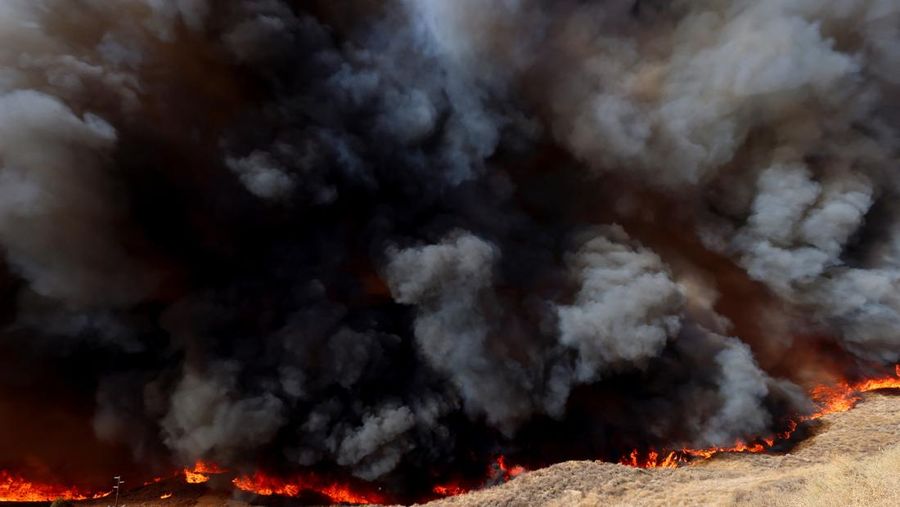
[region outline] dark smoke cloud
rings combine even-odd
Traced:
[[[900,360],[900,256],[896,178],[900,9],[893,1],[544,1],[418,0],[311,2],[280,0],[10,0],[0,3],[0,244],[3,248],[3,349],[10,365],[3,382],[26,393],[57,393],[58,377],[79,379],[60,395],[88,406],[96,439],[130,448],[135,466],[161,469],[203,458],[240,468],[263,466],[286,471],[307,467],[374,480],[414,496],[432,477],[477,470],[495,453],[509,451],[534,464],[572,457],[615,457],[630,446],[724,445],[776,431],[787,413],[810,409],[799,385],[837,370],[846,375]],[[47,379],[30,373],[45,364]]]

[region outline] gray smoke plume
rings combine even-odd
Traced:
[[[704,438],[698,443],[702,445],[726,446],[731,444],[742,435],[760,434],[771,424],[770,415],[763,406],[763,401],[768,392],[767,377],[757,366],[748,347],[733,338],[726,341],[726,348],[715,355],[715,361],[721,371],[718,383],[718,394],[721,400],[721,405],[717,412],[709,419],[703,431]]]
[[[788,417],[812,409],[802,390],[815,381],[880,372],[900,359],[900,180],[896,174],[900,112],[900,5],[891,0],[703,0],[699,1],[401,0],[294,1],[288,0],[8,0],[0,3],[0,303],[3,393],[64,400],[86,408],[98,445],[130,450],[134,466],[161,470],[207,458],[238,469],[316,470],[368,479],[416,500],[437,477],[483,473],[485,463],[501,452],[536,465],[574,457],[616,459],[628,448],[727,445],[776,433]],[[47,452],[45,470],[75,459]]]
[[[523,373],[500,357],[491,357],[490,345],[492,329],[490,323],[496,316],[489,315],[496,303],[488,292],[493,283],[492,265],[498,254],[496,247],[474,236],[460,232],[456,238],[449,238],[440,244],[408,249],[389,253],[390,262],[386,269],[386,277],[395,300],[403,304],[415,305],[419,308],[414,327],[417,343],[424,357],[436,369],[451,378],[471,412],[485,412],[492,424],[505,424],[528,415],[532,410],[527,401],[526,379],[518,377]]]
[[[578,351],[577,377],[582,382],[596,380],[602,373],[606,365],[622,362],[636,363],[659,354],[670,337],[674,337],[680,329],[682,294],[666,272],[661,260],[654,254],[639,247],[636,251],[626,243],[630,239],[620,227],[612,227],[605,231],[599,231],[585,243],[571,259],[572,268],[581,286],[572,305],[558,307],[560,343]]]
[[[241,452],[269,441],[284,423],[283,402],[270,393],[246,398],[235,395],[236,389],[234,372],[239,368],[232,364],[214,365],[216,371],[200,374],[188,370],[172,392],[170,410],[161,422],[165,444],[188,459],[197,456],[212,456],[217,459],[233,460],[238,456],[218,455],[223,452]]]
[[[117,137],[114,128],[96,115],[87,113],[80,117],[55,97],[31,90],[15,90],[0,96],[0,150],[3,166],[0,176],[0,234],[10,265],[29,281],[30,289],[41,295],[82,305],[106,304],[115,306],[133,304],[145,296],[152,287],[154,277],[152,271],[142,267],[140,261],[131,258],[114,236],[121,220],[115,190],[105,176],[111,149]]]

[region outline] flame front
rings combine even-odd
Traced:
[[[652,450],[648,452],[646,456],[641,456],[636,448],[626,457],[620,460],[620,464],[642,468],[675,468],[680,464],[686,462],[687,458],[683,452],[675,451],[669,451],[664,457],[658,452]]]
[[[328,498],[332,503],[355,504],[378,504],[386,502],[386,497],[378,493],[358,491],[349,485],[333,481],[328,481],[313,475],[296,476],[292,479],[282,479],[257,472],[250,476],[243,476],[236,478],[232,481],[235,487],[241,490],[264,496],[270,496],[275,495],[291,497],[296,497],[305,492],[313,492]]]
[[[0,471],[0,502],[45,502],[57,499],[72,500],[81,500],[102,498],[110,493],[91,493],[81,489],[51,484],[45,484],[29,481],[18,475],[5,471]]]
[[[810,392],[810,396],[818,408],[814,413],[788,421],[788,428],[783,432],[749,443],[740,440],[730,447],[713,447],[701,449],[690,449],[672,450],[662,453],[650,449],[645,455],[636,449],[620,460],[619,464],[642,468],[674,468],[687,463],[694,459],[707,459],[719,453],[758,453],[763,452],[774,446],[776,442],[789,439],[801,422],[818,419],[826,415],[851,410],[861,399],[861,394],[879,389],[900,388],[900,363],[895,368],[895,375],[849,383],[845,381],[840,381],[833,385],[815,386]]]
[[[895,375],[855,382],[840,381],[830,385],[817,386],[810,390],[810,397],[816,404],[817,410],[811,414],[789,420],[785,431],[751,442],[739,441],[729,447],[714,447],[699,449],[685,448],[660,452],[652,449],[643,453],[636,449],[620,460],[621,464],[643,468],[673,468],[698,460],[704,460],[721,453],[760,453],[772,448],[776,443],[790,438],[802,422],[817,419],[829,414],[851,410],[862,398],[860,394],[879,389],[900,388],[900,365],[895,365]],[[336,504],[377,504],[387,502],[387,497],[379,492],[355,487],[350,484],[326,479],[312,474],[299,475],[287,480],[257,472],[252,475],[239,476],[231,481],[236,488],[259,495],[297,497],[306,492],[316,493]],[[78,488],[34,482],[8,471],[0,470],[0,502],[45,502],[57,499],[72,500],[96,499],[108,496],[109,492],[97,493]],[[199,461],[191,468],[184,468],[182,472],[185,483],[198,484],[207,482],[212,474],[220,474],[228,472],[214,463]],[[488,474],[494,480],[508,481],[525,471],[522,466],[510,466],[502,454],[491,464]],[[436,496],[453,496],[463,494],[472,489],[460,483],[451,482],[433,486],[432,491]],[[158,477],[143,484],[147,485],[161,482],[166,478]],[[172,498],[172,492],[160,495],[161,500]]]
[[[843,381],[831,386],[818,386],[812,389],[810,396],[821,408],[806,419],[816,419],[828,414],[847,411],[853,408],[860,400],[860,394],[874,390],[892,388],[900,388],[900,363],[895,368],[895,376],[888,376],[880,378],[865,380],[852,384]]]
[[[227,470],[221,468],[216,464],[200,460],[195,463],[193,469],[186,468],[183,470],[185,481],[190,484],[197,484],[206,483],[209,479],[211,474],[218,474],[225,473]]]

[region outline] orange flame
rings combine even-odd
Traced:
[[[644,468],[674,468],[694,461],[707,459],[719,453],[760,453],[772,448],[776,443],[790,438],[801,422],[818,419],[829,414],[851,410],[862,398],[861,393],[888,388],[900,388],[900,363],[895,368],[895,375],[853,382],[839,381],[832,385],[816,386],[810,390],[810,396],[818,408],[811,414],[790,419],[784,431],[752,442],[738,441],[730,447],[713,447],[701,449],[686,448],[661,452],[651,449],[644,454],[636,449],[620,460],[621,464]],[[237,477],[232,481],[235,488],[264,496],[278,495],[292,497],[300,496],[304,492],[313,492],[327,498],[334,503],[354,504],[385,503],[387,497],[377,492],[359,490],[348,484],[326,480],[310,474],[289,479],[281,479],[257,472],[253,475]],[[0,470],[0,502],[44,502],[56,499],[77,500],[99,499],[108,496],[109,492],[93,493],[81,488],[33,482],[8,471]],[[198,484],[207,482],[212,474],[226,473],[226,470],[211,462],[199,461],[191,468],[184,468],[182,472],[187,483]],[[497,457],[491,468],[493,477],[508,481],[526,471],[523,466],[510,466],[503,455]],[[452,496],[466,493],[470,489],[456,482],[433,486],[433,493],[440,496]],[[162,476],[145,483],[147,485],[163,481]],[[173,493],[165,493],[159,499],[172,498]]]
[[[164,477],[155,477],[150,480],[143,483],[143,486],[148,486],[152,484],[158,483],[164,480]]]
[[[660,459],[662,455],[656,451],[650,450],[645,457],[642,457],[636,448],[626,457],[620,460],[620,464],[642,468],[674,468],[687,460],[685,455],[677,451],[670,451],[665,456]]]
[[[495,484],[501,482],[506,482],[527,471],[524,467],[517,465],[510,466],[505,456],[499,454],[488,468],[487,475],[486,484]],[[442,497],[454,496],[466,493],[472,489],[461,482],[453,481],[432,486],[432,491],[434,494]]]
[[[219,474],[227,472],[227,470],[221,468],[217,465],[213,463],[198,460],[192,469],[185,468],[183,471],[185,480],[188,484],[197,484],[206,483],[209,479],[211,474]]]
[[[806,419],[816,419],[828,414],[847,411],[853,408],[861,398],[860,393],[889,388],[900,388],[900,363],[895,368],[895,376],[864,380],[852,384],[842,381],[832,386],[818,386],[812,389],[810,395],[813,400],[819,405],[820,409]]]
[[[469,490],[461,485],[454,483],[446,483],[448,484],[437,485],[432,488],[433,493],[437,495],[445,497],[450,496],[455,496],[463,494],[468,492]]]
[[[0,502],[45,502],[57,499],[72,500],[81,500],[102,498],[110,493],[91,493],[81,489],[51,484],[45,484],[29,481],[18,475],[5,471],[0,471]]]
[[[507,465],[505,456],[500,455],[496,460],[496,465],[498,470],[502,473],[502,477],[504,481],[508,481],[525,472],[526,470],[524,467],[516,465],[517,466],[511,466]]]
[[[339,483],[335,481],[327,481],[313,475],[299,476],[292,479],[282,479],[266,475],[261,472],[257,472],[251,476],[243,476],[235,478],[232,482],[240,490],[251,492],[258,495],[267,496],[277,495],[291,497],[296,497],[305,492],[313,492],[328,498],[332,503],[355,504],[373,504],[386,503],[386,498],[382,495],[371,492],[365,492],[354,490],[350,485]]]
[[[642,468],[674,468],[687,463],[694,459],[707,459],[719,453],[761,453],[772,447],[779,441],[789,439],[801,422],[818,419],[826,415],[851,410],[861,399],[861,393],[888,388],[900,388],[900,363],[895,368],[895,375],[849,383],[842,380],[834,385],[817,386],[811,389],[810,396],[818,408],[814,413],[788,421],[788,429],[775,435],[763,438],[756,442],[749,443],[739,440],[732,447],[713,447],[702,449],[691,449],[671,450],[664,454],[650,449],[643,457],[637,448],[619,461],[620,464]]]

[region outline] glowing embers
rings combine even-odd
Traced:
[[[206,483],[212,474],[219,474],[227,472],[227,470],[223,469],[215,464],[207,462],[202,461],[197,461],[192,469],[185,468],[183,471],[185,482],[192,484],[199,484]]]
[[[241,476],[236,478],[232,481],[235,487],[241,490],[263,496],[270,496],[274,495],[290,497],[297,497],[305,493],[314,493],[326,498],[333,503],[356,504],[372,504],[387,503],[387,497],[375,491],[367,491],[359,487],[355,487],[347,483],[324,479],[313,474],[298,475],[288,479],[267,475],[261,472],[257,472],[252,475]]]
[[[93,493],[77,488],[51,484],[46,484],[29,481],[19,475],[4,471],[0,471],[0,502],[45,502],[57,499],[72,500],[80,500],[101,498],[108,495],[108,492],[100,493]]]
[[[833,385],[816,386],[810,390],[810,397],[817,405],[817,410],[811,414],[788,421],[786,429],[775,435],[750,443],[739,440],[732,447],[713,447],[701,449],[685,449],[660,452],[652,449],[643,453],[636,449],[619,461],[620,464],[643,468],[674,468],[696,459],[707,459],[719,453],[759,453],[769,450],[778,442],[790,439],[801,422],[818,419],[826,415],[851,410],[861,399],[861,393],[882,389],[900,388],[900,365],[895,365],[895,375],[849,383],[843,380]]]
[[[159,499],[164,500],[170,498],[173,496],[173,493],[165,493],[159,497],[161,498]]]

